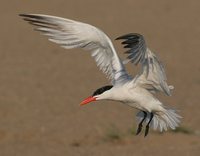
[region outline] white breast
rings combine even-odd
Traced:
[[[119,101],[137,109],[149,111],[149,112],[154,111],[159,111],[161,108],[162,103],[156,98],[148,91],[145,89],[138,86],[130,88],[129,85],[122,85],[124,86],[117,87],[113,87],[113,88],[109,94],[109,100],[112,100]]]

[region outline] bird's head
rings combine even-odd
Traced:
[[[114,86],[109,85],[111,86],[105,86],[98,89],[91,95],[93,96],[90,96],[82,101],[80,104],[81,106],[89,103],[93,101],[102,100],[102,99],[106,99],[106,93]]]

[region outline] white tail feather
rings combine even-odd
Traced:
[[[154,113],[154,116],[150,124],[150,127],[154,129],[154,130],[158,130],[157,129],[161,131],[161,133],[164,129],[166,132],[169,128],[174,129],[179,126],[181,116],[176,113],[176,110],[172,109],[164,109],[164,111],[162,112],[158,112]],[[144,115],[145,114],[141,111],[139,111],[136,116],[139,122],[143,119]],[[150,114],[151,113],[147,112],[147,117],[145,121],[147,124],[150,118]]]

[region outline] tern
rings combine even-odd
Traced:
[[[138,110],[138,112],[136,116],[138,120],[138,127],[136,133],[137,136],[142,130],[144,122],[146,124],[144,136],[147,136],[149,131],[149,126],[155,130],[166,131],[171,128],[174,129],[179,126],[181,116],[177,114],[176,110],[168,107],[165,105],[155,97],[155,93],[161,92],[168,96],[171,96],[171,91],[174,87],[167,84],[165,71],[162,64],[158,58],[147,46],[144,38],[141,34],[135,33],[130,33],[116,38],[116,40],[122,40],[122,43],[127,51],[124,53],[127,54],[127,59],[123,61],[117,54],[115,49],[109,37],[101,30],[91,25],[77,21],[69,19],[54,16],[39,14],[20,14],[24,20],[37,27],[34,29],[39,31],[44,35],[48,36],[50,41],[54,42],[67,49],[80,48],[90,51],[98,66],[103,73],[106,74],[111,83],[110,85],[104,86],[98,89],[89,97],[82,101],[80,105],[84,105],[93,101],[106,100],[118,101],[128,105]],[[140,72],[134,76],[129,75],[126,70],[124,65],[130,62],[134,65],[140,64],[141,68]]]

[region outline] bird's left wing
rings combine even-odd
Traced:
[[[118,37],[117,40],[121,39],[126,40],[121,43],[125,45],[124,48],[128,48],[129,50],[124,53],[128,54],[127,60],[123,62],[126,63],[130,62],[136,65],[139,63],[143,66],[139,74],[135,77],[133,81],[147,89],[153,92],[155,91],[159,91],[163,92],[168,95],[170,95],[170,89],[174,88],[172,87],[174,86],[168,86],[166,80],[166,76],[164,68],[162,64],[156,55],[147,48],[144,38],[142,35],[135,33],[131,33]]]
[[[60,44],[64,48],[68,49],[77,48],[82,48],[91,51],[91,55],[95,60],[100,69],[106,74],[108,78],[110,78],[113,84],[125,81],[130,77],[126,72],[123,64],[117,54],[115,50],[111,41],[107,35],[97,28],[91,25],[84,23],[72,20],[59,17],[46,15],[36,14],[20,14],[23,18],[31,24],[37,26],[36,30],[42,32],[42,34],[48,36],[50,41]]]

